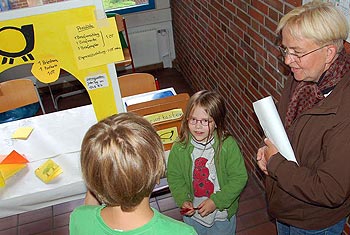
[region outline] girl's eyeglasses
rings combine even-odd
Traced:
[[[187,119],[189,124],[194,125],[195,125],[199,122],[202,126],[207,126],[214,121],[207,119],[203,119],[199,120],[195,118],[190,118],[188,119]]]

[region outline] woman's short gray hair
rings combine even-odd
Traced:
[[[301,37],[311,39],[318,45],[333,44],[337,46],[339,52],[344,47],[344,40],[348,39],[349,31],[349,25],[346,18],[342,12],[336,8],[333,4],[320,1],[313,1],[304,5],[294,9],[281,18],[276,30],[277,34],[281,35],[282,29],[287,29],[293,37],[297,38]]]

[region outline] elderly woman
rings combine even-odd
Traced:
[[[284,58],[284,63],[290,67],[292,75],[286,82],[278,107],[279,112],[299,165],[284,158],[270,140],[265,139],[265,145],[257,151],[257,159],[259,167],[266,175],[266,187],[269,211],[276,219],[278,234],[341,234],[347,217],[350,212],[350,96],[350,56],[346,54],[344,47],[344,40],[348,37],[349,27],[346,19],[333,5],[315,1],[294,9],[282,18],[277,28],[277,32],[281,37],[280,50]]]

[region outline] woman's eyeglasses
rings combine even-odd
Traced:
[[[199,122],[202,126],[207,126],[214,121],[207,119],[201,119],[201,120],[194,118],[190,118],[188,119],[187,119],[189,124],[194,125],[195,125]]]
[[[278,47],[284,59],[288,56],[291,58],[293,58],[294,61],[297,61],[294,59],[298,59],[298,62],[300,62],[302,58],[319,50],[327,46],[329,46],[330,45],[325,45],[323,46],[322,46],[313,50],[308,52],[301,55],[295,54],[297,53],[291,53],[288,48],[284,48],[280,46]]]

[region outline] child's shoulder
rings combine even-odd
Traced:
[[[72,217],[77,216],[83,215],[86,216],[93,215],[97,215],[95,214],[102,210],[103,206],[89,205],[82,205],[77,207],[76,207],[71,214]]]
[[[158,218],[158,230],[156,231],[161,231],[169,235],[176,234],[193,235],[197,234],[193,228],[193,227],[186,224],[185,223],[174,219],[158,212],[158,214],[156,211]],[[163,233],[159,233],[162,234],[164,234]]]
[[[223,144],[222,147],[223,151],[227,150],[228,151],[236,150],[240,150],[240,149],[239,145],[237,141],[233,136],[230,135],[228,136],[223,140]]]
[[[191,146],[189,145],[191,144],[184,142],[183,142],[175,141],[172,146],[171,151],[184,151]]]
[[[238,145],[237,141],[232,135],[228,135],[223,139],[223,143],[227,145],[229,144],[230,145]]]

